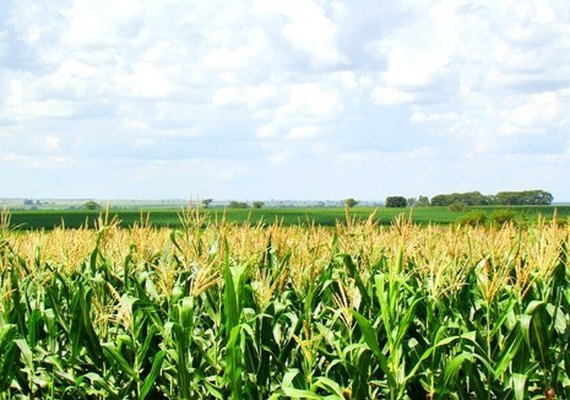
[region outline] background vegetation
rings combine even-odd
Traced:
[[[310,207],[308,208],[297,208],[225,209],[202,208],[202,212],[208,221],[215,222],[225,218],[228,222],[247,222],[268,225],[278,221],[287,226],[309,224],[314,223],[318,225],[333,227],[339,219],[345,220],[345,210],[341,207]],[[350,209],[350,216],[364,221],[374,212],[375,223],[389,225],[400,213],[420,224],[447,224],[460,222],[469,211],[479,211],[484,214],[487,222],[492,220],[491,216],[495,211],[506,209],[500,206],[466,207],[462,203],[458,211],[453,211],[446,207],[423,207],[402,209],[392,208],[354,207]],[[94,226],[100,211],[76,210],[52,210],[40,211],[33,210],[29,211],[11,211],[11,225],[26,229],[52,229],[57,226],[64,226],[70,228],[78,228],[82,226]],[[125,227],[148,220],[152,226],[178,228],[182,226],[179,217],[180,209],[129,209],[125,210],[110,210],[111,214],[120,220],[120,226]],[[509,207],[516,221],[533,223],[539,215],[551,219],[556,213],[561,221],[565,221],[570,214],[570,206],[515,206]]]

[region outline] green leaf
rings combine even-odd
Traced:
[[[190,375],[188,369],[188,355],[189,337],[179,323],[168,323],[167,325],[172,331],[176,346],[177,363],[176,367],[178,378],[177,385],[179,389],[179,397],[185,400],[191,398],[190,391]]]
[[[519,330],[517,325],[504,340],[504,346],[500,353],[495,358],[498,360],[494,363],[496,375],[499,376],[506,372],[511,364],[511,362],[516,356],[519,352],[520,347],[524,341],[524,336],[520,330]]]
[[[282,389],[286,397],[297,399],[312,399],[319,400],[323,399],[323,397],[316,394],[307,390],[303,390],[290,387],[283,387]]]
[[[379,358],[382,354],[379,344],[376,332],[369,321],[361,314],[354,310],[350,310],[351,314],[353,315],[357,322],[364,337],[365,341],[368,346],[372,351],[375,356]]]
[[[226,397],[220,388],[217,387],[212,384],[205,379],[204,380],[203,378],[202,383],[207,391],[211,395],[215,398],[221,400],[226,400]]]
[[[351,310],[352,314],[356,320],[364,337],[366,343],[374,355],[378,359],[381,369],[385,373],[389,380],[393,379],[391,372],[388,367],[388,363],[387,358],[382,352],[380,348],[378,340],[377,333],[367,319],[355,310]],[[394,384],[396,382],[391,382]]]
[[[227,242],[226,243],[226,254],[224,272],[224,284],[225,282],[223,298],[224,296],[224,310],[226,325],[226,335],[229,337],[233,328],[239,324],[239,314],[233,277],[230,269],[229,250]]]
[[[139,394],[139,400],[144,400],[151,390],[156,380],[159,375],[166,353],[165,351],[159,351],[154,357],[151,370],[149,374],[145,378]]]
[[[326,391],[330,393],[334,393],[340,400],[344,399],[344,396],[343,391],[339,384],[332,380],[332,379],[325,377],[318,377],[315,382],[314,385],[318,387],[320,387],[326,390]]]
[[[92,386],[104,389],[106,392],[106,398],[118,399],[120,398],[117,393],[115,389],[110,386],[106,380],[102,378],[99,374],[91,372],[85,374],[80,379],[84,378],[89,380]]]
[[[144,340],[141,346],[140,345],[136,352],[137,365],[140,366],[144,361],[150,348],[152,341],[157,333],[157,329],[155,325],[150,325],[147,330],[144,334]],[[140,332],[139,336],[144,333]],[[146,322],[146,318],[144,321]],[[141,326],[143,325],[141,322]]]
[[[472,362],[474,357],[472,353],[462,352],[449,361],[446,366],[444,371],[442,384],[438,386],[440,387],[438,391],[450,390],[454,387],[456,383],[457,377],[462,367],[464,362]]]
[[[530,325],[529,327],[525,327],[525,329],[529,329],[528,335],[529,333],[530,344],[537,357],[543,364],[547,364],[550,362],[551,356],[548,346],[549,346],[550,333],[550,320],[551,318],[546,310],[547,303],[543,301],[531,301],[524,314],[531,316]]]
[[[37,343],[40,332],[43,322],[43,317],[41,311],[37,309],[35,309],[29,314],[27,323],[28,327],[27,341],[31,347],[35,347]]]
[[[118,370],[123,372],[130,376],[133,379],[138,381],[139,379],[138,375],[133,369],[129,363],[118,350],[114,344],[110,343],[107,343],[102,346],[103,348],[103,352],[108,359],[113,361],[121,367]]]
[[[526,392],[527,375],[518,373],[514,373],[512,377],[514,396],[515,394],[515,400],[524,400],[526,397],[527,399]]]
[[[192,297],[185,297],[180,301],[179,306],[179,321],[181,325],[185,330],[190,331],[193,325],[194,302]]]
[[[23,339],[15,339],[14,342],[18,347],[23,360],[27,368],[31,371],[33,370],[33,354],[27,342]]]
[[[7,390],[12,382],[12,380],[19,367],[18,363],[18,359],[20,355],[19,349],[15,344],[13,339],[17,336],[17,328],[15,324],[7,324],[0,328],[0,392],[1,393]]]
[[[363,351],[359,352],[358,365],[357,373],[353,374],[352,394],[355,399],[365,398],[369,398],[368,387],[369,387],[368,383],[372,352],[368,349],[364,349]]]
[[[243,398],[243,395],[241,391],[241,363],[242,361],[240,344],[241,332],[241,327],[238,325],[232,329],[227,347],[227,352],[226,373],[229,378],[232,396],[232,399],[238,400]]]
[[[370,296],[363,282],[360,274],[350,255],[344,254],[342,257],[344,264],[349,272],[350,276],[354,279],[358,289],[361,295],[363,303],[366,307],[367,310],[370,305],[371,301]]]

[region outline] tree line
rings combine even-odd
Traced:
[[[410,206],[422,207],[423,206],[455,206],[459,205],[468,206],[503,205],[509,206],[516,205],[550,205],[553,200],[553,195],[547,191],[541,190],[528,190],[524,191],[505,191],[499,192],[493,195],[485,195],[477,191],[461,193],[441,194],[436,195],[430,200],[425,196],[420,196],[417,198],[406,198],[402,196],[390,196],[386,198],[385,206],[391,208],[400,208]]]
[[[528,190],[526,191],[503,191],[493,195],[484,195],[477,191],[473,192],[445,194],[441,194],[434,196],[431,200],[431,205],[436,206],[448,206],[455,203],[463,203],[470,206],[485,205],[550,205],[553,200],[552,194],[543,190]]]

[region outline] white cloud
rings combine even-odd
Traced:
[[[6,30],[0,30],[0,59],[2,59],[4,57],[6,50],[8,46],[8,42],[7,39],[8,35]]]
[[[16,153],[0,153],[0,163],[4,163],[6,168],[16,167],[24,169],[40,170],[47,169],[54,169],[62,166],[66,166],[70,162],[69,158],[61,156],[32,157],[24,154]]]
[[[561,93],[567,85],[569,53],[570,48],[568,23],[570,15],[564,12],[559,1],[510,1],[493,4],[483,3],[476,5],[466,1],[443,1],[407,4],[410,19],[369,48],[373,55],[386,62],[386,69],[380,73],[380,84],[375,86],[370,95],[376,105],[411,105],[409,122],[418,126],[425,126],[432,134],[445,133],[455,136],[455,147],[459,146],[467,153],[473,151],[485,152],[497,148],[501,135],[553,134],[569,124],[563,111],[569,104],[561,101]]]
[[[133,67],[132,72],[119,77],[118,84],[124,94],[128,96],[157,99],[167,97],[175,92],[177,86],[173,75],[176,75],[179,71],[179,67],[175,66],[174,67],[158,68],[146,63],[136,63]]]
[[[277,88],[268,84],[263,84],[259,86],[240,86],[221,87],[215,91],[212,97],[212,106],[247,105],[250,109],[255,109],[261,106],[266,102],[276,97],[277,95]]]
[[[98,48],[108,46],[126,45],[139,34],[141,23],[140,19],[143,12],[141,3],[133,0],[123,0],[119,1],[103,1],[95,3],[77,1],[71,2],[69,9],[65,11],[70,22],[63,38],[64,42],[72,47],[89,48]]]
[[[546,92],[531,95],[525,102],[507,110],[502,111],[500,115],[503,122],[501,128],[501,132],[508,135],[520,133],[547,133],[547,130],[558,117],[560,110],[558,95],[556,92]]]
[[[322,128],[318,126],[298,126],[300,127],[295,127],[290,130],[288,134],[284,136],[288,139],[295,140],[310,139],[314,138],[318,136],[322,133]]]
[[[68,93],[77,99],[89,94],[87,93],[95,88],[89,83],[97,78],[98,70],[96,67],[77,60],[69,59],[65,59],[61,64],[57,70],[52,74],[47,79],[52,89],[61,93]]]
[[[290,87],[288,100],[287,103],[278,108],[275,113],[277,118],[281,120],[304,117],[324,119],[329,118],[342,111],[341,99],[337,90],[333,88],[327,88],[315,83],[304,83],[300,84],[295,84]]]
[[[291,154],[292,153],[284,151],[286,152],[279,152],[271,154],[268,158],[268,161],[273,164],[283,164],[287,162],[291,156]]]
[[[412,20],[412,22],[397,30],[391,35],[377,42],[377,49],[385,58],[388,65],[381,78],[385,84],[396,88],[422,89],[432,86],[445,74],[456,53],[460,50],[460,32],[455,1],[441,1],[432,3],[424,10],[416,11],[422,15]]]
[[[270,124],[267,124],[262,126],[258,129],[256,133],[256,137],[263,139],[263,138],[267,138],[274,137],[278,132],[278,131],[275,126],[274,126]]]
[[[392,161],[399,159],[415,160],[418,159],[432,159],[436,156],[436,152],[432,147],[424,146],[425,147],[413,148],[407,151],[395,152],[384,152],[376,150],[367,150],[351,152],[347,152],[339,156],[336,161],[340,163],[351,163],[358,162],[366,164],[377,164],[388,160]]]
[[[318,68],[324,68],[333,67],[347,63],[349,59],[337,48],[336,39],[338,31],[336,24],[326,16],[322,7],[311,0],[301,0],[293,2],[285,0],[268,1],[258,0],[255,4],[255,9],[262,15],[276,14],[284,17],[286,21],[281,30],[282,34],[294,49],[306,54],[309,58],[313,67]]]
[[[154,141],[152,139],[148,138],[138,138],[134,140],[133,147],[138,148],[148,148],[153,146],[154,145]]]
[[[339,90],[324,84],[308,83],[300,83],[289,86],[285,101],[273,111],[268,121],[257,130],[256,137],[263,141],[258,145],[269,154],[267,158],[271,164],[283,164],[296,157],[310,150],[311,146],[307,147],[298,147],[295,143],[301,140],[312,144],[323,134],[324,126],[339,118],[343,111],[343,103],[341,99]],[[332,76],[331,80],[335,80],[336,76]]]
[[[187,46],[175,39],[173,40],[162,40],[151,46],[146,50],[140,60],[155,65],[171,65],[184,62],[188,54]]]
[[[414,94],[403,91],[398,90],[391,87],[376,87],[372,92],[372,98],[375,104],[380,105],[395,105],[399,104],[412,103],[415,98]]]
[[[128,131],[135,130],[147,130],[150,128],[148,124],[144,122],[143,121],[126,118],[126,119],[122,121],[122,126],[123,126],[125,130],[130,130]]]
[[[45,137],[44,142],[45,148],[49,151],[61,150],[60,149],[60,138],[53,135],[49,135]]]
[[[4,112],[0,111],[0,115],[3,114],[11,118],[25,120],[41,118],[67,118],[72,116],[77,107],[76,103],[65,98],[43,98],[41,91],[34,83],[34,77],[29,74],[21,74],[10,79],[8,83],[8,90],[4,99]]]
[[[344,70],[346,71],[341,71],[335,75],[332,76],[335,76],[339,80],[342,86],[343,87],[350,90],[350,89],[354,89],[358,87],[359,83],[357,79],[357,75],[351,71],[348,71]]]
[[[432,113],[418,112],[414,112],[409,121],[413,123],[438,122],[452,123],[457,120],[461,117],[456,113],[449,112],[445,113]]]
[[[259,29],[252,29],[247,36],[247,42],[235,48],[216,48],[206,53],[200,62],[206,70],[231,70],[242,69],[250,67],[259,56],[266,45],[266,40],[265,33]]]

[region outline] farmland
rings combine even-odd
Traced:
[[[13,231],[8,213],[2,213],[0,229],[0,398],[67,398],[298,399],[417,399],[421,398],[494,399],[564,398],[570,397],[570,277],[567,263],[568,225],[540,218],[525,227],[511,223],[490,226],[418,225],[401,216],[388,225],[380,225],[375,218],[361,219],[351,217],[330,226],[239,223],[213,219],[195,210],[185,210],[176,229],[162,228],[145,222],[121,229],[118,219],[106,214],[96,219],[95,228]]]
[[[271,224],[277,220],[288,226],[313,223],[323,226],[334,226],[338,220],[345,220],[345,210],[340,207],[310,207],[304,208],[231,209],[202,209],[202,213],[207,215],[209,223],[224,218],[229,222],[243,222]],[[62,224],[69,228],[78,228],[84,225],[93,226],[101,211],[73,210],[56,210],[41,210],[11,211],[11,217],[12,225],[27,229],[51,229]],[[423,207],[412,209],[357,207],[350,210],[350,215],[364,221],[375,211],[375,219],[379,224],[388,225],[402,212],[408,217],[411,212],[412,220],[416,223],[425,224],[429,223],[442,224],[449,224],[455,222],[469,211],[459,212],[449,211],[447,207]],[[181,208],[133,208],[129,209],[110,210],[111,214],[117,217],[121,226],[125,227],[148,220],[153,226],[177,228],[181,226],[179,215]],[[560,219],[566,219],[570,214],[570,206],[519,206],[510,208],[518,221],[535,221],[539,214],[550,219],[554,215],[555,210]],[[494,212],[504,209],[504,206],[471,207],[468,211],[479,210],[483,211],[490,221]]]

